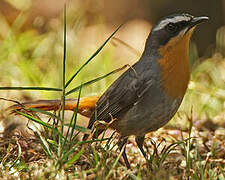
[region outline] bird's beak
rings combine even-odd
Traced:
[[[195,28],[195,26],[203,22],[208,20],[209,18],[205,16],[200,16],[202,17],[195,17],[192,19],[190,21],[188,25],[185,29],[183,34],[187,34],[188,32],[192,33]]]
[[[206,16],[201,16],[203,17],[195,17],[190,21],[189,28],[190,29],[195,26],[199,24],[208,20],[210,19]]]

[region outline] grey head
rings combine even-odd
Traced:
[[[199,17],[195,17],[189,14],[185,13],[181,14],[175,14],[168,16],[165,17],[161,19],[154,25],[148,38],[146,44],[146,48],[152,48],[150,49],[158,48],[161,46],[166,45],[169,40],[177,36],[182,36],[186,34],[187,32],[198,24],[207,20],[208,20],[208,17],[204,16]]]

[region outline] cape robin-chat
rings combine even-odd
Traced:
[[[134,135],[137,144],[142,154],[146,157],[143,145],[145,134],[149,132],[154,131],[163,126],[172,118],[177,111],[185,94],[188,84],[190,76],[190,72],[188,59],[189,41],[195,27],[200,23],[208,20],[208,16],[197,17],[187,14],[175,14],[163,18],[154,25],[147,39],[144,51],[140,59],[119,77],[105,92],[100,98],[94,97],[81,99],[79,112],[87,112],[86,116],[91,116],[88,127],[90,130],[96,120],[107,122],[111,128],[116,130],[121,136],[119,145],[121,149],[126,143],[129,136]],[[51,105],[55,109],[59,108],[60,101],[40,101],[37,103],[30,103],[30,107],[37,107],[46,107],[43,109],[50,110]],[[73,110],[76,105],[76,100],[68,100],[65,108]],[[131,167],[126,155],[125,147],[124,146],[122,154],[127,167]],[[94,134],[94,138],[98,137],[104,129],[97,129]],[[84,139],[87,139],[88,135],[84,135]],[[29,107],[29,103],[24,105]],[[90,111],[84,111],[88,109]]]

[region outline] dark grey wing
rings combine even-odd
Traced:
[[[117,118],[118,117],[120,113],[125,112],[136,103],[152,84],[152,82],[151,78],[147,80],[141,78],[141,73],[137,74],[133,68],[130,68],[115,81],[106,91],[100,98],[97,104],[95,113],[98,113],[92,116],[89,123],[88,128],[92,127],[95,121],[95,119],[100,120],[102,120],[108,122],[113,118]]]

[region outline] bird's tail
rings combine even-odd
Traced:
[[[19,111],[26,109],[34,108],[46,111],[55,111],[61,109],[62,105],[62,101],[60,100],[38,100],[36,101],[20,103],[14,105],[9,107],[8,110],[12,111],[12,112],[16,110]],[[95,108],[95,106],[99,98],[99,96],[88,96],[90,97],[85,97],[81,98],[79,104],[78,109],[78,113],[82,115],[87,117],[91,117],[91,115],[93,112]],[[74,111],[77,105],[78,101],[78,99],[66,99],[65,102],[65,110],[69,110]]]

